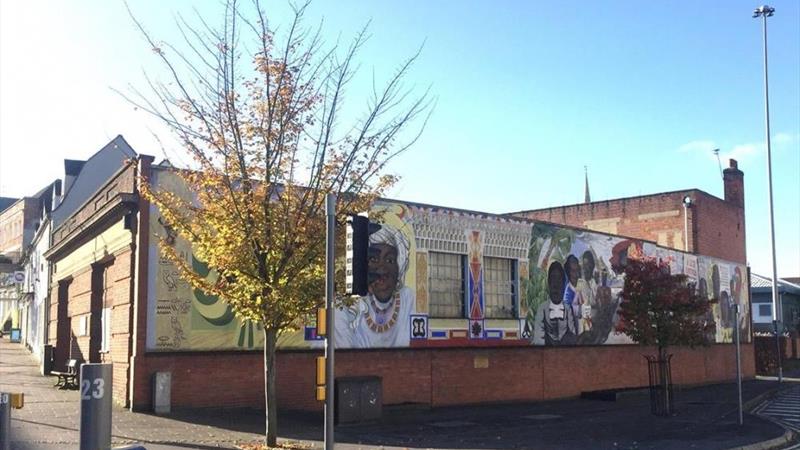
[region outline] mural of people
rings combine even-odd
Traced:
[[[410,338],[409,320],[414,308],[415,298],[414,291],[403,285],[408,267],[410,246],[408,240],[401,232],[387,225],[383,225],[379,230],[370,235],[369,256],[369,294],[359,299],[352,305],[338,309],[335,318],[335,339],[337,348],[370,348],[403,347],[409,346]]]
[[[734,304],[739,305],[739,320],[738,325],[741,333],[746,336],[749,330],[748,329],[749,321],[748,316],[749,312],[748,308],[742,307],[742,298],[747,294],[743,294],[744,289],[746,289],[743,275],[740,267],[736,266],[733,272],[733,276],[730,283],[732,300]]]
[[[712,326],[708,328],[705,337],[708,342],[715,342],[716,330],[716,322],[714,316],[714,308],[709,308],[703,319],[705,325],[712,324]],[[710,300],[707,285],[706,279],[702,278],[697,282],[697,294],[704,299]]]
[[[561,345],[572,345],[576,343],[578,322],[572,308],[565,303],[565,289],[567,278],[562,265],[558,262],[552,262],[548,268],[547,282],[549,301],[541,304],[535,316],[535,321],[533,341],[534,345],[546,345],[550,346]]]
[[[597,345],[605,343],[608,339],[614,328],[617,318],[616,314],[619,304],[619,298],[613,295],[611,289],[607,284],[607,273],[603,272],[602,284],[592,291],[594,294],[594,302],[591,309],[591,327],[586,329],[580,335],[578,339],[578,344],[583,345]]]
[[[564,271],[566,275],[566,280],[564,291],[564,303],[573,309],[573,315],[577,318],[581,316],[580,312],[582,301],[580,293],[577,288],[578,281],[581,275],[581,269],[577,257],[571,254],[567,256],[564,265]]]
[[[591,330],[593,325],[593,319],[597,312],[595,298],[597,290],[597,283],[594,278],[595,264],[594,256],[591,251],[586,250],[581,257],[582,266],[582,277],[577,280],[576,288],[579,294],[581,300],[579,322],[579,331],[583,333]]]

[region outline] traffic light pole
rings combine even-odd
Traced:
[[[334,437],[334,328],[335,324],[334,317],[334,268],[335,216],[336,194],[328,194],[326,198],[326,242],[327,246],[326,253],[326,306],[327,332],[325,342],[326,376],[325,385],[325,409],[324,446],[325,450],[333,450],[335,442]]]

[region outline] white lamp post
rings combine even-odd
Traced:
[[[780,344],[780,337],[778,327],[778,306],[779,308],[777,277],[773,203],[771,158],[769,107],[768,74],[767,51],[767,17],[771,17],[774,13],[775,9],[767,5],[762,5],[754,10],[753,18],[762,18],[763,28],[764,83],[765,101],[765,116],[766,138],[767,164],[769,203],[770,241],[773,273],[772,274],[772,311],[774,330],[776,338],[778,370],[778,381],[782,383],[782,358]]]

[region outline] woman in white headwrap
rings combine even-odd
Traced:
[[[369,293],[350,306],[341,308],[336,311],[335,339],[337,348],[370,348],[405,347],[409,346],[410,326],[410,316],[413,311],[415,300],[413,291],[403,285],[408,266],[409,252],[409,242],[399,231],[384,224],[380,230],[370,235],[369,258]]]

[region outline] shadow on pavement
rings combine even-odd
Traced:
[[[785,431],[773,423],[753,415],[746,415],[744,425],[739,427],[735,385],[726,384],[679,390],[676,394],[677,414],[668,418],[651,416],[647,395],[631,395],[612,401],[577,399],[541,402],[434,408],[385,406],[382,419],[371,423],[336,426],[336,443],[354,446],[477,449],[685,449],[726,449],[781,437]],[[264,412],[253,409],[178,411],[169,418],[231,430],[262,434],[264,429]],[[280,411],[278,421],[279,436],[285,439],[320,442],[323,434],[323,415],[319,413]],[[744,384],[745,399],[752,399],[774,390],[774,384],[751,381]]]

